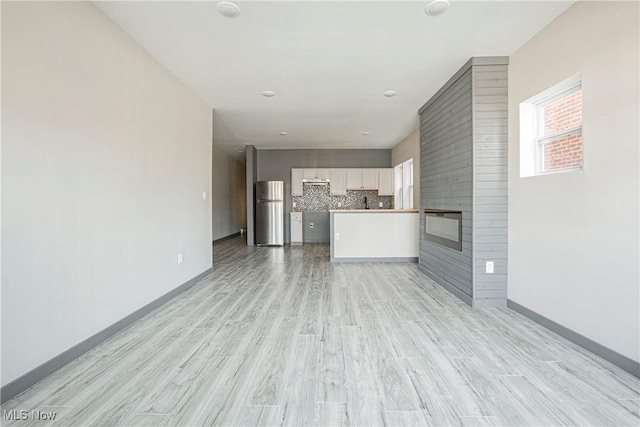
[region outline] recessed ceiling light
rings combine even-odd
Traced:
[[[262,92],[262,95],[266,97],[272,97],[276,95],[277,94],[273,91],[267,90]]]
[[[397,91],[393,90],[390,90],[383,92],[383,94],[386,97],[392,97],[396,95],[397,93]]]
[[[284,132],[285,131],[278,133],[282,136],[287,136],[288,134],[288,132]]]
[[[362,135],[366,136],[370,135],[370,132],[366,131],[361,133],[363,134]]]
[[[234,3],[227,1],[222,1],[217,3],[216,10],[222,15],[226,17],[233,18],[239,16],[240,12],[240,8]]]
[[[448,0],[434,0],[429,3],[425,9],[425,13],[430,16],[437,16],[442,14],[448,9],[450,4]]]

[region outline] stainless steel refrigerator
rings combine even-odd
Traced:
[[[283,246],[284,242],[284,181],[261,181],[256,183],[256,230],[255,241],[257,246]]]

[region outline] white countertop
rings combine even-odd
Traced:
[[[420,209],[340,209],[336,210],[331,210],[328,212],[335,213],[418,213]]]

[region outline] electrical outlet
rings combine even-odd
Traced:
[[[491,274],[495,273],[494,272],[494,262],[492,261],[487,261],[486,264],[486,273]]]
[[[342,202],[338,202],[338,207],[342,207]]]
[[[204,191],[202,193],[202,199],[205,200],[207,199],[207,193],[208,192]]]
[[[178,265],[182,264],[183,262],[183,255],[182,253],[178,253],[177,257],[177,261]]]
[[[297,203],[295,202],[293,202],[293,208],[296,208],[297,207]]]
[[[340,240],[340,233],[336,232],[335,235],[335,239],[336,241]]]
[[[379,207],[382,208],[383,206],[383,202],[379,202]]]

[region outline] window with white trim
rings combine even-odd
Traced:
[[[394,167],[395,175],[394,207],[397,209],[409,209],[413,208],[413,159],[408,160]]]
[[[577,75],[565,81],[520,104],[520,112],[521,176],[530,176],[572,170],[581,169],[583,164],[582,106],[582,89],[581,76]]]
[[[402,163],[394,167],[394,182],[395,186],[394,195],[394,209],[403,209],[403,185],[402,187],[403,182]]]

